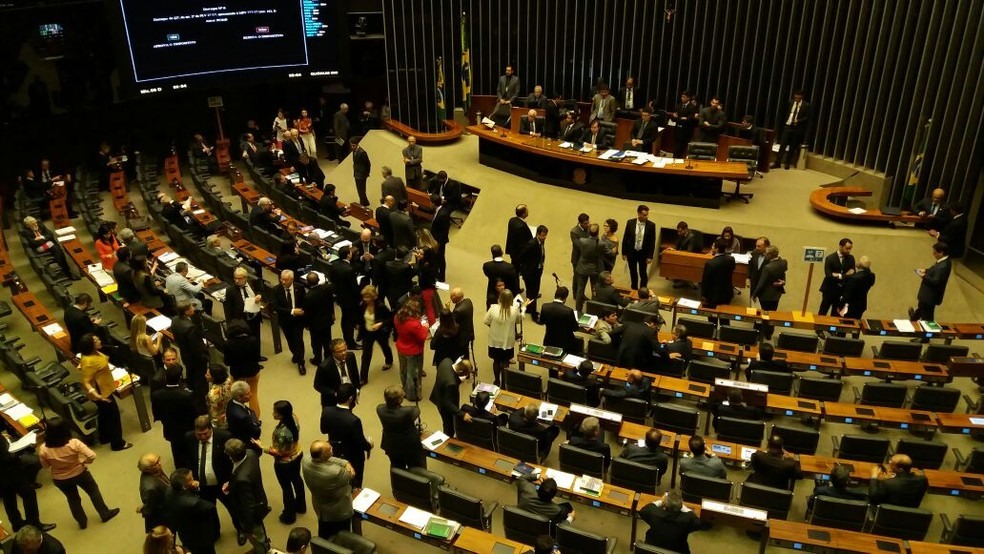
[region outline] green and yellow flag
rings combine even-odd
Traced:
[[[911,206],[916,200],[916,195],[921,177],[927,143],[932,121],[930,118],[917,130],[916,139],[914,143],[913,152],[909,170],[908,179],[903,190],[903,195],[901,200],[900,207],[907,208]]]
[[[445,86],[445,77],[443,67],[443,57],[438,57],[436,61],[437,71],[437,84],[436,97],[438,121],[439,123],[446,119],[446,107],[444,90]]]
[[[470,58],[470,41],[467,24],[467,15],[463,12],[460,20],[461,28],[461,57],[460,76],[462,84],[462,100],[463,108],[467,111],[470,106],[472,77],[471,73]]]

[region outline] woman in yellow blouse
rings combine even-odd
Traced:
[[[116,389],[116,384],[109,365],[109,358],[99,351],[102,346],[101,339],[90,332],[82,337],[80,345],[81,357],[80,361],[81,379],[86,396],[96,404],[98,411],[98,431],[101,444],[111,444],[111,449],[117,451],[129,448],[133,445],[125,441],[123,437],[119,408],[113,395]]]
[[[299,445],[299,424],[291,403],[285,400],[276,401],[273,408],[273,417],[278,422],[272,433],[272,446],[265,449],[259,440],[253,438],[252,442],[265,453],[275,457],[275,474],[282,490],[284,511],[279,516],[281,523],[292,524],[296,521],[296,514],[304,514],[306,510],[306,492],[300,469],[303,455]]]

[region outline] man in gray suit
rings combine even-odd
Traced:
[[[589,236],[578,240],[578,249],[579,255],[575,270],[576,281],[574,286],[576,309],[579,314],[582,312],[584,303],[586,299],[585,294],[586,285],[590,280],[592,296],[597,285],[599,274],[603,266],[602,259],[605,247],[598,238],[600,228],[597,224],[591,224],[588,230]]]
[[[499,125],[506,126],[511,115],[512,103],[517,99],[520,89],[520,80],[514,73],[514,69],[512,65],[507,65],[505,69],[505,74],[500,77],[498,82],[497,91],[498,104],[492,117]]]
[[[335,113],[333,119],[333,129],[336,139],[343,144],[349,140],[351,125],[347,115],[349,108],[348,104],[342,103],[338,112]]]
[[[312,495],[312,504],[318,519],[318,536],[324,539],[328,539],[342,531],[351,531],[351,523],[353,514],[351,481],[355,475],[354,467],[345,459],[333,456],[333,449],[329,442],[319,439],[311,443],[310,456],[302,461],[302,476]]]
[[[935,321],[935,307],[942,303],[945,291],[952,267],[949,258],[949,248],[947,244],[942,242],[936,242],[933,246],[933,256],[936,261],[930,268],[916,270],[916,274],[922,279],[917,295],[917,306],[915,310],[909,307],[909,319],[913,321]]]
[[[414,249],[417,245],[416,231],[413,221],[407,213],[408,207],[408,202],[404,201],[397,204],[397,210],[392,211],[389,216],[393,239],[392,247],[396,248],[403,246],[409,249]]]
[[[572,249],[571,262],[574,273],[572,284],[577,280],[576,268],[580,254],[579,253],[579,239],[589,237],[588,230],[590,223],[590,216],[584,212],[578,215],[578,223],[570,230],[570,238],[572,245]]]
[[[381,423],[382,429],[381,447],[390,459],[391,467],[406,469],[414,467],[426,467],[426,458],[421,440],[421,434],[416,424],[420,416],[420,409],[415,406],[402,406],[405,395],[402,385],[389,385],[384,392],[385,403],[377,405],[376,411]]]
[[[241,440],[233,438],[226,441],[225,452],[232,462],[233,468],[230,480],[223,487],[230,499],[230,504],[235,511],[235,516],[253,548],[254,554],[265,554],[269,552],[270,542],[266,532],[263,520],[270,511],[265,492],[257,453],[247,448]]]
[[[145,521],[145,533],[159,525],[165,524],[164,503],[169,490],[170,482],[162,467],[160,455],[152,453],[146,453],[138,460],[138,468],[140,472],[139,492],[142,504],[138,509]]]
[[[407,137],[408,146],[402,150],[402,155],[405,166],[406,184],[419,190],[423,190],[422,177],[422,162],[423,154],[422,147],[418,146],[416,137],[411,135]]]
[[[387,166],[383,166],[381,172],[384,180],[381,186],[381,194],[380,198],[384,198],[391,195],[397,202],[409,200],[408,199],[405,183],[400,178],[393,175],[391,168]]]

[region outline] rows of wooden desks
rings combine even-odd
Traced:
[[[984,549],[974,547],[906,540],[860,532],[818,526],[805,523],[785,520],[769,519],[767,529],[760,544],[760,553],[765,553],[768,546],[808,552],[848,554],[895,553],[916,554],[983,554]]]

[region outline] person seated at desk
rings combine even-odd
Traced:
[[[635,121],[632,128],[629,140],[622,144],[622,148],[626,150],[633,150],[648,153],[652,153],[652,146],[659,132],[656,122],[652,120],[652,110],[648,107],[643,107],[640,112],[641,114],[641,119]]]
[[[609,468],[611,460],[611,446],[604,441],[603,433],[600,426],[600,420],[596,417],[591,416],[584,419],[578,429],[578,433],[567,442],[572,446],[601,454],[604,458],[604,467]]]
[[[624,87],[620,88],[617,93],[617,100],[619,108],[617,112],[617,117],[633,117],[637,115],[637,111],[646,106],[645,92],[638,90],[634,77],[628,76],[625,81]]]
[[[548,518],[554,524],[574,522],[575,512],[572,505],[566,502],[555,504],[553,500],[557,493],[558,487],[556,482],[553,478],[539,479],[533,474],[522,476],[515,481],[518,491],[518,507],[529,512]]]
[[[539,402],[531,402],[520,409],[513,411],[508,418],[507,425],[509,430],[528,435],[538,439],[538,447],[541,459],[546,458],[550,451],[554,440],[559,436],[560,430],[555,424],[541,424],[538,420],[540,406]]]
[[[617,337],[620,342],[616,358],[616,365],[630,369],[650,369],[656,365],[656,351],[661,348],[657,333],[659,322],[655,315],[648,315],[643,322],[627,322],[611,333],[613,339]]]
[[[593,301],[620,307],[626,307],[631,301],[629,298],[622,296],[613,285],[614,279],[610,271],[604,271],[599,274],[599,279],[600,283],[596,288],[592,297]]]
[[[638,300],[626,306],[633,310],[651,314],[657,317],[658,323],[658,327],[662,327],[665,322],[659,313],[660,302],[653,291],[645,287],[640,287],[637,291]]]
[[[197,311],[203,311],[210,315],[213,303],[213,301],[202,294],[203,285],[189,279],[187,275],[189,271],[189,267],[187,262],[182,261],[175,264],[175,271],[166,277],[165,282],[165,290],[174,298],[175,304],[188,303],[193,305]]]
[[[533,546],[532,554],[562,554],[557,548],[554,539],[550,535],[546,534],[537,537],[532,546]]]
[[[20,231],[21,236],[25,239],[29,247],[38,253],[50,253],[56,262],[69,277],[73,274],[70,271],[64,251],[52,232],[44,226],[40,224],[36,218],[32,216],[28,216],[23,219],[24,227]]]
[[[716,429],[720,418],[723,417],[746,420],[757,421],[761,420],[763,416],[762,412],[758,408],[746,405],[743,400],[742,389],[733,388],[728,391],[727,400],[722,401],[713,407],[713,423]]]
[[[931,230],[940,231],[946,227],[950,220],[949,208],[945,201],[946,191],[941,188],[934,188],[931,195],[919,201],[912,206],[911,210],[924,220],[923,223],[927,229]]]
[[[193,220],[190,215],[191,203],[191,196],[183,204],[176,201],[166,194],[161,193],[156,197],[161,206],[161,214],[165,220],[171,223],[182,230],[188,231],[192,230],[193,224]]]
[[[311,158],[308,154],[302,154],[298,159],[298,165],[294,168],[300,177],[303,184],[313,184],[319,188],[324,188],[325,175],[321,169],[316,159]]]
[[[742,253],[742,247],[740,238],[736,236],[732,227],[730,225],[723,228],[721,234],[714,241],[723,240],[726,245],[724,252],[728,254],[737,253]]]
[[[567,369],[562,376],[563,381],[583,387],[587,389],[587,398],[588,404],[592,407],[597,407],[600,403],[599,390],[601,385],[592,378],[594,367],[592,362],[588,360],[583,360],[575,369]]]
[[[606,388],[601,390],[601,396],[606,399],[622,399],[626,398],[643,400],[648,403],[651,395],[652,380],[646,376],[639,370],[633,369],[628,372],[628,380],[622,388],[610,389]]]
[[[319,209],[320,213],[335,221],[337,225],[348,228],[351,227],[351,223],[343,218],[349,214],[347,209],[338,205],[339,200],[336,194],[336,185],[329,183],[324,185],[323,195],[319,203]]]
[[[247,131],[240,142],[241,158],[245,160],[249,160],[257,169],[264,170],[271,168],[273,163],[273,156],[267,146],[256,142],[254,134]]]
[[[283,243],[276,257],[275,268],[278,273],[288,270],[298,273],[302,267],[306,267],[311,264],[311,259],[309,255],[300,252],[298,244],[296,240],[292,239]]]
[[[597,120],[592,121],[589,129],[584,132],[580,141],[586,145],[591,145],[596,149],[605,150],[609,148],[611,140],[606,131],[601,126],[600,121],[596,119]]]
[[[681,358],[688,361],[692,358],[692,346],[686,326],[682,324],[676,324],[671,331],[671,340],[661,344],[664,353],[664,357],[671,358]]]
[[[670,458],[663,451],[661,447],[662,436],[662,432],[655,428],[650,428],[646,433],[644,441],[644,447],[639,445],[634,441],[625,446],[619,456],[620,458],[642,464],[658,468],[659,472],[658,475],[660,480],[666,472]]]
[[[249,221],[251,228],[260,228],[265,230],[276,236],[280,236],[281,232],[279,224],[280,218],[280,209],[274,209],[273,201],[266,197],[261,197],[250,212],[249,217]]]
[[[525,104],[528,108],[537,109],[542,109],[546,108],[547,98],[543,93],[543,89],[541,85],[536,85],[533,90],[533,91],[525,100]]]
[[[139,301],[140,295],[133,280],[133,272],[132,257],[128,247],[122,246],[117,252],[117,262],[113,267],[112,273],[118,287],[117,291],[124,302],[124,308],[126,304]]]
[[[491,396],[489,392],[485,391],[480,391],[474,395],[471,404],[462,404],[461,411],[468,414],[474,419],[478,418],[491,421],[494,427],[507,424],[509,418],[508,414],[502,413],[498,414],[494,413],[495,408],[491,404]]]
[[[727,473],[723,461],[712,454],[707,454],[705,441],[702,437],[695,435],[689,439],[688,446],[690,453],[689,455],[685,454],[679,461],[679,474],[691,473],[702,476],[723,479],[727,477]]]
[[[912,468],[912,459],[906,454],[896,454],[889,459],[889,464],[887,469],[880,464],[872,468],[869,486],[869,503],[873,506],[881,504],[889,504],[913,508],[918,508],[928,488],[928,480],[921,470]]]
[[[543,135],[545,122],[543,117],[538,117],[536,109],[530,109],[528,112],[526,117],[521,120],[520,125],[520,134],[527,135],[534,137],[538,137]]]
[[[775,349],[773,345],[767,342],[761,342],[758,348],[758,360],[753,360],[745,370],[745,374],[746,380],[750,381],[751,371],[767,371],[787,373],[791,373],[792,369],[783,361],[774,361]]]
[[[847,467],[840,465],[836,465],[831,471],[829,480],[816,479],[815,483],[815,487],[811,495],[808,499],[808,508],[812,510],[816,498],[821,496],[847,500],[867,500],[867,494],[862,491],[849,489],[851,474]]]
[[[162,287],[160,281],[155,278],[158,260],[154,260],[152,264],[145,259],[132,260],[131,265],[133,269],[132,280],[139,295],[138,301],[143,307],[155,309],[166,315],[174,315],[174,303],[172,298]]]
[[[798,456],[790,452],[785,451],[783,447],[783,441],[780,436],[774,435],[768,439],[766,451],[756,451],[751,455],[750,466],[754,473],[748,477],[747,482],[775,488],[793,490],[795,480],[800,479],[803,475]]]
[[[681,494],[677,491],[667,491],[661,499],[645,506],[639,512],[639,517],[650,526],[646,533],[645,544],[683,554],[687,554],[691,552],[688,542],[689,534],[701,529],[702,523],[693,511],[683,505]]]
[[[614,341],[617,347],[618,341],[614,340],[613,336],[617,339],[621,337],[618,331],[621,325],[618,321],[616,312],[613,310],[605,310],[598,319],[593,329],[595,338],[605,344],[612,344]]]
[[[214,151],[214,147],[210,146],[207,144],[203,135],[196,133],[193,138],[190,148],[192,156],[199,159],[203,159],[211,157]]]
[[[584,134],[584,126],[578,119],[578,113],[572,110],[567,112],[564,118],[560,123],[558,138],[562,141],[576,143],[581,142]]]
[[[745,139],[750,141],[752,145],[759,146],[760,150],[764,145],[764,139],[765,135],[763,129],[754,124],[754,117],[750,115],[745,115],[740,123],[737,127],[729,129],[732,135],[741,138]]]

